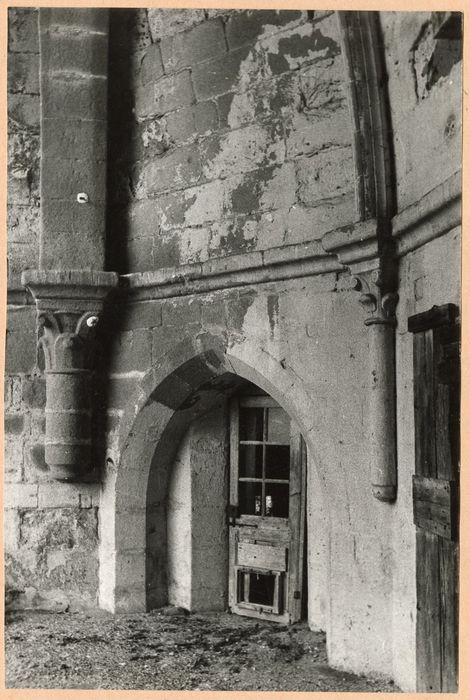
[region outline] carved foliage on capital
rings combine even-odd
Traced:
[[[98,314],[92,312],[78,313],[55,311],[47,311],[41,310],[38,317],[39,326],[43,329],[43,333],[39,340],[39,346],[43,349],[45,360],[45,369],[51,371],[72,370],[86,370],[91,368],[94,335],[93,331],[99,320]]]
[[[389,280],[382,270],[378,269],[367,273],[354,276],[354,288],[361,293],[359,301],[366,310],[368,315],[365,323],[366,325],[379,324],[396,325],[395,312],[399,297],[393,289]]]

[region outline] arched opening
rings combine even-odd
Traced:
[[[174,523],[168,528],[168,500],[175,492],[169,476],[175,475],[174,465],[191,425],[199,430],[217,416],[225,431],[230,399],[243,392],[243,387],[256,385],[259,395],[268,395],[290,418],[304,437],[309,453],[315,428],[315,414],[303,387],[288,366],[282,367],[278,361],[255,347],[245,348],[246,357],[238,356],[224,345],[220,338],[206,337],[183,342],[169,355],[164,357],[141,384],[138,396],[132,397],[122,423],[120,462],[115,470],[113,479],[107,479],[108,488],[103,495],[103,520],[106,524],[107,539],[102,539],[100,590],[102,607],[117,611],[133,611],[146,610],[165,605],[175,594],[174,588],[170,597],[168,558],[168,539],[174,536]],[[221,591],[219,605],[226,605],[227,591]],[[218,514],[219,522],[225,517],[225,501]],[[226,460],[227,454],[222,450],[217,459]],[[318,466],[318,460],[310,454],[310,463]],[[220,567],[220,577],[227,580]],[[114,537],[114,551],[110,546]],[[227,488],[227,481],[220,488]]]
[[[225,384],[228,389],[217,405],[191,423],[178,448],[168,478],[166,506],[166,554],[163,550],[165,542],[160,540],[160,563],[166,555],[167,602],[194,611],[221,611],[227,609],[236,614],[287,623],[299,621],[307,609],[307,582],[304,578],[306,547],[305,509],[306,495],[306,449],[298,428],[287,413],[263,390],[242,378],[227,374]],[[161,601],[164,591],[156,592],[155,599]]]

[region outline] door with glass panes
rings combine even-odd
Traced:
[[[270,396],[243,396],[231,400],[230,425],[229,581],[229,606],[232,612],[242,615],[290,623],[298,621],[301,617],[304,543],[306,448],[298,428],[283,409]]]

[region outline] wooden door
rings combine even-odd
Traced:
[[[458,546],[460,381],[458,308],[449,304],[409,318],[408,329],[413,332],[414,376],[415,445],[415,474],[413,480],[413,507],[416,530],[417,609],[416,624],[417,666],[417,690],[421,692],[456,692],[458,685]]]
[[[231,425],[230,440],[229,569],[229,606],[232,612],[242,615],[289,623],[299,621],[302,609],[302,596],[305,502],[306,452],[305,445],[298,429],[285,412],[268,396],[234,398],[231,403],[230,419]]]

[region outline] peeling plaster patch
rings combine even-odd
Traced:
[[[205,227],[193,227],[195,228],[184,229],[180,231],[178,236],[180,249],[180,259],[182,263],[200,262],[208,259],[208,250],[211,232],[209,228]]]
[[[283,138],[282,127],[279,122],[265,127],[253,125],[248,126],[241,130],[231,132],[221,139],[210,139],[206,146],[201,146],[201,154],[203,162],[203,175],[209,179],[223,178],[233,174],[247,172],[256,168],[267,166],[273,162],[282,163],[285,157],[285,144]],[[219,147],[214,156],[210,158],[210,150]]]
[[[255,248],[257,239],[256,232],[256,226],[246,226],[245,217],[236,217],[228,221],[224,222],[216,227],[214,227],[210,243],[210,248],[214,253],[231,254],[250,251]]]
[[[433,87],[450,74],[452,69],[461,59],[461,42],[450,39],[440,39],[436,38],[432,20],[430,20],[423,25],[414,45],[411,51],[413,72],[415,81],[416,96],[418,100],[426,98]]]
[[[184,191],[184,205],[186,209],[184,215],[184,219],[187,226],[195,226],[203,224],[207,222],[223,219],[224,209],[225,190],[223,182],[219,181],[215,181],[195,188],[191,188]]]
[[[144,149],[149,149],[152,145],[157,155],[163,153],[169,149],[170,145],[170,138],[166,129],[165,120],[158,120],[157,119],[144,122],[144,126],[141,134],[141,138]]]

